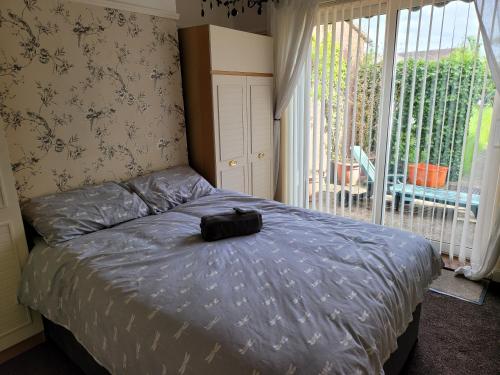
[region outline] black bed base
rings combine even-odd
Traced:
[[[389,359],[385,363],[383,368],[386,375],[397,375],[401,373],[416,344],[417,344],[420,318],[421,312],[421,304],[418,304],[413,314],[413,319],[408,326],[405,332],[399,336],[397,341],[398,349],[392,353]]]
[[[45,334],[47,338],[55,343],[73,362],[79,366],[86,375],[109,375],[109,372],[95,361],[93,357],[88,353],[82,345],[80,345],[71,332],[63,327],[44,318]],[[384,370],[386,375],[396,375],[400,374],[409,356],[417,342],[421,308],[421,303],[416,308],[413,314],[413,319],[404,333],[397,339],[398,348],[390,357],[384,365]]]
[[[65,328],[43,317],[43,321],[45,333],[45,337],[55,343],[66,355],[72,361],[87,375],[109,375],[109,372],[103,367],[95,361],[95,360],[75,338],[71,332]]]

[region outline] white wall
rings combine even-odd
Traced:
[[[179,28],[206,24],[210,24],[232,28],[239,30],[252,32],[265,33],[266,29],[266,18],[265,7],[262,15],[258,16],[256,8],[250,9],[246,9],[244,13],[239,13],[236,17],[232,17],[228,19],[227,15],[226,8],[222,6],[220,8],[215,5],[216,0],[213,0],[214,4],[214,10],[209,10],[209,0],[205,4],[205,16],[201,17],[201,0],[177,0],[177,12],[180,17],[178,23]]]
[[[235,23],[234,28],[239,30],[257,33],[263,34],[267,34],[267,7],[271,6],[273,5],[269,3],[264,5],[262,14],[258,15],[256,8],[250,9],[246,9],[244,14],[239,14],[235,19]]]
[[[204,4],[205,8],[205,17],[201,17],[201,0],[177,0],[177,13],[179,14],[178,27],[180,28],[205,24],[212,24],[220,26],[233,28],[233,18],[228,19],[224,7],[218,8],[215,4],[216,0],[213,0],[214,4],[214,9],[210,12],[209,5],[209,0]]]
[[[113,7],[126,10],[172,18],[179,16],[178,25],[179,28],[206,24],[211,24],[219,26],[231,28],[243,31],[266,34],[267,28],[267,15],[266,11],[269,4],[265,4],[262,15],[257,15],[257,8],[249,9],[247,8],[244,13],[240,13],[235,17],[228,18],[226,8],[222,6],[218,8],[215,4],[217,0],[213,0],[214,6],[213,10],[209,9],[209,0],[205,1],[205,16],[201,17],[201,0],[70,0],[73,1],[96,5]]]

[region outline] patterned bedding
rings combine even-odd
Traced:
[[[69,329],[96,360],[114,374],[380,374],[384,363],[396,348],[397,337],[404,332],[412,317],[412,313],[430,283],[440,272],[440,257],[427,240],[410,233],[291,207],[275,202],[223,191],[218,192],[179,206],[163,214],[144,217],[76,238],[55,247],[38,247],[32,251],[24,271],[19,296],[20,301],[57,323]],[[264,227],[259,234],[208,243],[201,240],[199,224],[201,216],[228,211],[237,206],[258,208],[263,214]]]

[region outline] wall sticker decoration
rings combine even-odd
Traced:
[[[177,33],[175,21],[152,16],[58,0],[2,0],[0,6],[0,122],[5,132],[19,196],[21,200],[48,193],[109,180],[121,180],[170,166],[187,163],[187,155]]]

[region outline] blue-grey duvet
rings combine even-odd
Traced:
[[[397,337],[404,332],[431,281],[439,274],[441,262],[438,254],[425,239],[410,233],[290,207],[275,202],[220,191],[182,205],[163,214],[144,217],[114,227],[78,237],[55,247],[35,248],[24,270],[19,296],[20,301],[57,323],[68,328],[97,361],[114,374],[380,374],[385,361],[396,348]],[[200,216],[232,210],[236,207],[257,207],[263,214],[264,228],[259,234],[208,243],[200,239]]]

